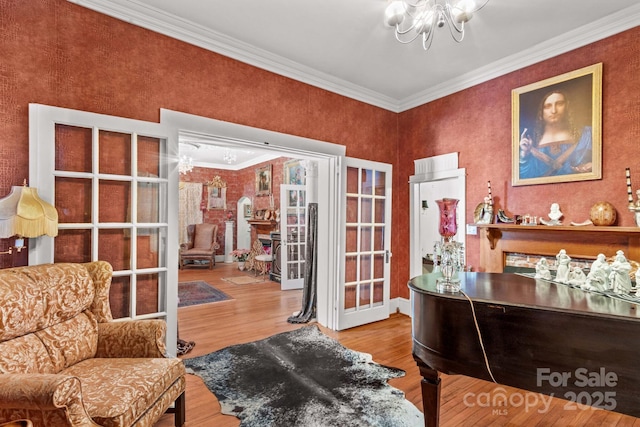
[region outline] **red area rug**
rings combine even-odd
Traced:
[[[203,281],[190,281],[188,282],[180,282],[178,285],[178,292],[179,302],[178,307],[183,307],[187,306],[217,302],[232,299],[228,295],[211,285]]]

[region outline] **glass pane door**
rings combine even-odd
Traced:
[[[290,289],[301,289],[304,283],[306,244],[306,193],[304,185],[281,185],[281,246],[280,250],[282,267],[281,276],[281,289],[285,290]]]
[[[347,158],[346,177],[346,189],[344,283],[340,291],[339,329],[342,329],[387,318],[389,314],[390,283],[389,254],[391,203],[391,165],[355,159]]]
[[[169,222],[176,222],[176,218],[169,219],[170,168],[168,140],[161,126],[157,124],[52,107],[33,105],[31,120],[41,125],[29,147],[37,154],[38,171],[29,177],[55,205],[59,216],[59,235],[46,246],[37,249],[39,262],[86,262],[100,260],[109,262],[113,268],[113,276],[110,292],[110,306],[114,319],[141,318],[165,318],[167,322],[167,343],[169,351],[175,349],[177,314],[174,305],[177,298],[177,251],[172,251],[177,233],[170,233]],[[177,196],[177,171],[172,182]]]

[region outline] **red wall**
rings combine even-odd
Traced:
[[[631,215],[625,209],[624,167],[631,166],[633,176],[640,177],[640,166],[637,161],[640,110],[638,98],[640,53],[637,28],[399,114],[394,113],[282,77],[61,0],[3,0],[0,16],[0,58],[0,195],[8,194],[11,185],[20,185],[28,175],[28,103],[38,103],[157,122],[160,107],[344,145],[348,156],[390,163],[394,166],[392,249],[392,297],[407,296],[409,233],[408,210],[409,197],[408,178],[412,173],[414,159],[455,151],[460,152],[460,166],[468,169],[466,222],[471,222],[473,209],[486,193],[486,180],[491,180],[497,204],[511,212],[545,215],[551,202],[556,200],[569,220],[586,220],[589,206],[603,198],[617,206],[621,225],[632,225]],[[579,183],[510,187],[511,89],[598,62],[604,63],[603,102],[603,180]],[[479,257],[477,236],[468,238],[469,263],[477,267]],[[0,267],[25,264],[26,257],[0,256]],[[0,240],[0,251],[13,242]]]
[[[399,164],[406,167],[394,170],[396,186],[396,206],[408,207],[409,199],[407,181],[413,170],[410,163],[415,159],[459,151],[459,166],[466,169],[467,181],[467,201],[465,223],[473,223],[473,210],[487,192],[487,181],[491,181],[493,195],[498,207],[504,209],[510,214],[529,214],[546,217],[552,202],[558,202],[564,215],[563,221],[581,222],[589,218],[590,207],[597,201],[606,200],[616,206],[619,226],[635,226],[633,216],[627,209],[625,168],[630,166],[634,190],[640,187],[640,109],[640,28],[636,28],[603,40],[415,108],[399,115]],[[603,62],[602,109],[603,178],[599,180],[569,183],[511,187],[511,90],[599,62]],[[467,236],[467,261],[478,271],[479,267],[479,236]],[[407,209],[394,209],[394,217],[402,229],[408,229],[409,217]],[[407,244],[394,248],[394,257],[406,258],[409,254]],[[397,289],[399,295],[408,296],[408,290]],[[407,276],[407,271],[396,271]]]

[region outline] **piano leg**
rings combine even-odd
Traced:
[[[421,383],[425,427],[438,427],[439,423],[440,386],[441,384],[441,380],[439,376],[439,372],[429,367],[420,360],[416,358],[416,361],[423,379]]]

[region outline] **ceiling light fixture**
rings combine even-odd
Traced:
[[[179,173],[181,174],[185,174],[191,172],[193,169],[193,158],[189,156],[183,155],[181,155],[179,159]]]
[[[228,164],[232,164],[236,162],[237,158],[236,154],[229,149],[230,148],[225,148],[225,150],[223,154],[223,160]]]
[[[400,43],[409,44],[421,36],[423,49],[427,50],[431,47],[435,28],[441,28],[448,24],[451,36],[458,43],[464,39],[465,25],[472,17],[474,13],[483,8],[490,0],[459,0],[455,1],[445,0],[415,0],[415,2],[408,1],[390,0],[385,12],[385,25],[394,28],[395,37]]]

